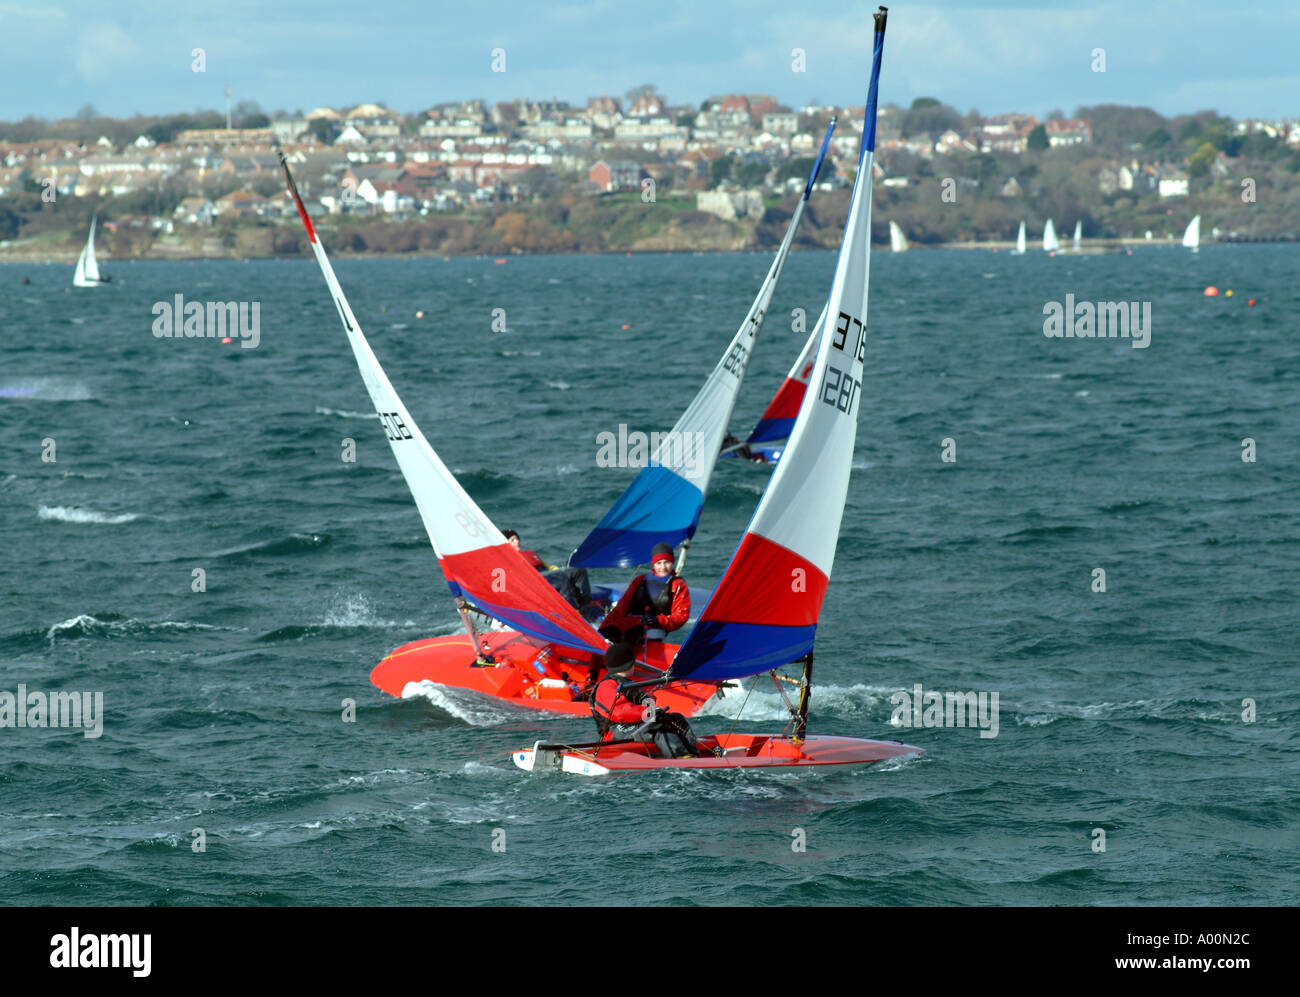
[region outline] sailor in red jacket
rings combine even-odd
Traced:
[[[688,586],[674,571],[674,556],[672,546],[660,542],[653,549],[651,559],[652,573],[639,575],[632,580],[621,598],[602,623],[600,633],[613,642],[634,645],[645,639],[663,639],[666,634],[683,626],[690,616],[690,598]]]
[[[524,558],[530,565],[541,571],[549,570],[552,566],[545,563],[533,550],[521,548],[519,536],[517,532],[512,529],[507,529],[502,533],[510,543]]]

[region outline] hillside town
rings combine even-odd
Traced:
[[[718,94],[694,106],[675,104],[648,84],[624,96],[591,96],[582,107],[561,100],[451,101],[406,116],[376,103],[268,116],[248,102],[227,113],[156,118],[134,135],[131,122],[97,118],[92,108],[55,126],[31,120],[0,126],[0,253],[17,251],[45,230],[73,238],[93,210],[110,234],[131,234],[114,248],[132,255],[220,255],[277,250],[274,236],[239,246],[238,228],[271,227],[294,214],[277,159],[285,153],[313,216],[353,232],[339,247],[346,251],[577,251],[624,248],[593,243],[566,223],[581,199],[609,199],[623,206],[669,204],[675,233],[713,233],[700,248],[744,248],[764,242],[761,221],[801,189],[830,119],[839,120],[817,188],[830,192],[851,187],[861,141],[862,107],[815,105],[791,107],[766,94]],[[937,100],[922,97],[907,109],[891,106],[880,109],[875,173],[887,209],[897,208],[919,244],[1006,238],[1015,219],[1054,210],[1087,220],[1094,236],[1128,237],[1181,200],[1233,187],[1250,152],[1294,173],[1300,168],[1300,120],[1228,120],[1208,112],[1167,122],[1148,109],[1101,107],[1089,116],[960,113]],[[493,231],[488,246],[470,237],[463,245],[375,237],[375,223],[399,224],[441,217],[466,217]],[[935,209],[962,196],[1000,206],[956,228]],[[658,228],[627,232],[629,249],[680,248]],[[1120,208],[1144,205],[1147,221],[1132,211],[1135,230],[1122,231]],[[1263,237],[1295,237],[1296,227],[1250,232]],[[944,178],[959,195],[941,200],[937,183]]]

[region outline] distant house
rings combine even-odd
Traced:
[[[1184,197],[1189,195],[1189,178],[1187,174],[1180,171],[1176,171],[1160,177],[1158,184],[1158,193],[1160,197]]]
[[[638,164],[630,161],[616,160],[607,161],[601,160],[591,167],[588,173],[588,179],[600,189],[607,192],[638,188],[642,171]]]
[[[697,210],[728,220],[744,217],[761,217],[765,210],[761,192],[757,190],[737,191],[718,190],[697,192]]]
[[[794,112],[770,112],[762,115],[761,124],[763,131],[779,135],[793,135],[798,131],[799,123],[799,115]]]
[[[1004,183],[999,192],[1000,196],[1005,197],[1016,197],[1023,196],[1023,190],[1016,177],[1011,177]]]
[[[210,225],[216,213],[214,202],[201,197],[193,196],[182,200],[173,213],[173,217],[182,224],[191,225]]]
[[[1065,119],[1045,122],[1045,129],[1050,147],[1054,147],[1081,144],[1089,144],[1091,140],[1091,121],[1086,119]]]
[[[272,122],[270,128],[276,140],[282,143],[291,143],[308,130],[309,122],[304,118],[287,118],[278,120]]]
[[[238,190],[219,198],[215,203],[216,214],[223,219],[244,219],[255,218],[262,214],[267,199],[249,190]]]

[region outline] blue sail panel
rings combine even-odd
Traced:
[[[648,563],[652,547],[660,541],[675,546],[693,535],[698,524],[704,496],[699,488],[661,465],[646,466],[569,560],[571,565],[585,567],[625,567]]]

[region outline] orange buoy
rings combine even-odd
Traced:
[[[495,264],[504,264],[508,261],[504,258],[497,258],[493,260]]]
[[[1228,297],[1232,297],[1234,293],[1232,289],[1229,289],[1225,291],[1225,296]]]
[[[1217,296],[1219,292],[1218,288],[1212,285],[1205,288],[1204,292],[1203,292],[1205,296]]]
[[[621,330],[626,330],[630,329],[630,325],[628,324],[624,324],[620,326]]]
[[[632,255],[630,251],[628,251],[624,254],[628,257],[629,257]]]
[[[1256,298],[1250,298],[1247,303],[1249,307],[1255,306],[1256,302]]]
[[[230,337],[223,337],[221,341],[223,345],[230,345],[234,340]]]

